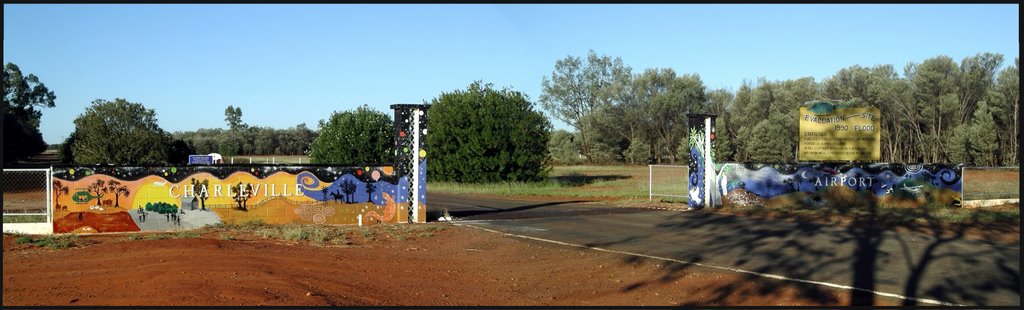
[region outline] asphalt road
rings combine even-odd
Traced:
[[[445,208],[459,223],[503,232],[617,251],[627,252],[805,280],[855,287],[864,290],[848,290],[854,303],[869,303],[875,299],[898,303],[929,305],[925,300],[976,306],[1020,306],[1020,244],[996,244],[954,236],[939,238],[920,233],[904,233],[714,214],[696,211],[671,211],[643,208],[615,208],[581,200],[541,202],[483,198],[430,193],[428,219],[435,222]],[[689,268],[707,268],[681,263],[667,265],[660,280],[677,278]],[[827,286],[794,282],[808,296],[817,296]],[[644,258],[630,257],[624,263],[630,263]],[[886,293],[910,298],[896,299]],[[765,293],[777,288],[765,287]],[[759,277],[748,273],[749,278]]]

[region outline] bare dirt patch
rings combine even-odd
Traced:
[[[384,237],[354,238],[346,245],[321,246],[303,242],[263,239],[250,232],[205,230],[198,238],[150,240],[147,235],[135,236],[127,234],[82,236],[73,248],[58,250],[13,243],[14,236],[4,235],[3,278],[3,306],[28,305],[63,306],[71,305],[134,306],[159,305],[192,306],[264,305],[455,306],[487,305],[502,306],[575,305],[791,305],[814,306],[849,304],[849,292],[718,271],[695,266],[582,249],[505,236],[464,227],[434,223],[445,228],[430,235],[395,239]],[[880,297],[878,303],[893,304],[897,302]]]

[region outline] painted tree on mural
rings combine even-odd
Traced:
[[[354,195],[357,189],[356,184],[350,180],[344,180],[341,187],[345,195],[345,203],[355,203]]]
[[[86,189],[95,196],[98,204],[102,203],[102,197],[106,192],[106,182],[102,179],[97,179],[94,183],[90,184]]]
[[[55,179],[52,182],[52,188],[54,191],[54,201],[59,203],[59,197],[63,194],[68,194],[70,189],[69,187],[65,185],[61,182]],[[55,208],[60,208],[61,206],[59,204],[55,203]]]
[[[253,195],[252,185],[240,182],[236,185],[229,185],[229,192],[232,198],[237,204],[238,209],[245,211],[247,211],[247,202]]]
[[[322,200],[325,201],[329,200],[328,199],[328,195],[329,187],[325,187],[321,189],[322,196]]]
[[[107,184],[104,190],[105,192],[115,194],[114,208],[119,208],[119,197],[123,196],[127,197],[130,193],[130,189],[126,186],[122,185],[119,181],[115,180],[110,180]]]
[[[367,202],[372,202],[372,196],[374,192],[376,189],[374,184],[370,183],[366,183],[365,190],[368,195],[367,196]]]
[[[201,210],[205,210],[205,202],[209,197],[209,180],[204,179],[201,181],[197,180],[197,178],[191,178],[191,184],[193,185],[195,193],[195,198],[200,199]]]
[[[176,213],[178,209],[177,205],[167,203],[163,202],[155,202],[157,203],[148,202],[145,206],[145,211],[155,212],[161,214],[167,214]]]

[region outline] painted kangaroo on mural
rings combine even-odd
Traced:
[[[391,220],[395,215],[397,210],[397,206],[394,200],[390,195],[386,193],[381,193],[386,202],[386,205],[382,215],[381,215],[374,211],[367,212],[365,218],[369,219],[372,218],[376,219],[379,222],[385,222]]]

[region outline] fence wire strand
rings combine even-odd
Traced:
[[[50,175],[48,169],[3,169],[3,205],[2,209],[4,215],[26,215],[30,214],[39,215],[45,215],[48,211],[48,204]]]

